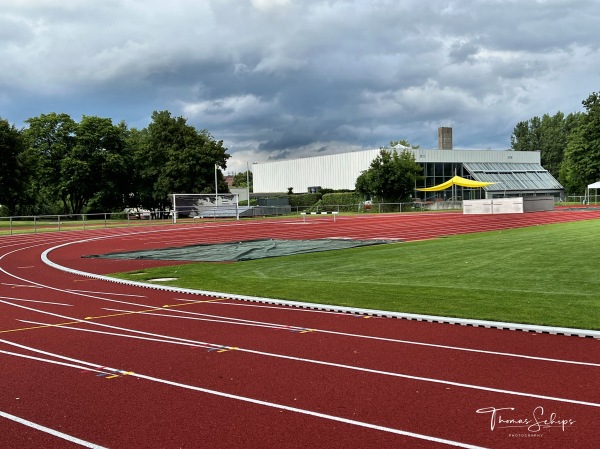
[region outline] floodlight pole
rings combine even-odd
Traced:
[[[250,207],[250,195],[249,176],[249,164],[248,162],[246,163],[247,167],[247,206]]]
[[[219,206],[218,205],[218,189],[217,172],[218,164],[215,164],[215,207]]]

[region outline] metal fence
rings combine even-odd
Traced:
[[[175,222],[181,224],[205,221],[223,221],[258,217],[281,216],[297,216],[315,213],[322,214],[327,212],[373,214],[386,213],[402,213],[414,211],[435,210],[462,210],[462,201],[445,201],[427,202],[416,201],[405,203],[377,203],[363,202],[355,204],[348,204],[301,206],[266,206],[238,207],[238,212],[233,214],[223,214],[215,213],[200,217],[199,216],[173,219],[171,211],[150,212],[132,212],[54,215],[0,217],[0,235],[66,231],[67,230],[86,230],[90,229],[156,225],[167,225]],[[598,197],[594,195],[588,199],[583,196],[570,196],[562,199],[556,198],[557,204],[582,204],[599,205]]]
[[[589,204],[596,205],[600,204],[600,198],[598,194],[590,194],[589,198],[586,196],[569,196],[565,197],[563,202],[573,204]]]
[[[197,216],[173,219],[171,211],[152,212],[132,212],[77,214],[68,214],[0,217],[0,235],[31,234],[66,231],[139,226],[158,225],[196,223],[203,221],[223,221],[257,217],[282,216],[299,216],[303,212],[354,212],[369,213],[402,212],[408,211],[412,206],[407,203],[386,203],[367,205],[362,203],[349,205],[322,205],[309,207],[269,206],[239,207],[239,213],[233,213],[221,214],[216,212],[208,213],[204,216]]]
[[[5,217],[0,217],[0,234],[15,234],[49,232],[68,230],[83,230],[95,228],[103,228],[128,226],[132,220],[128,214],[122,212],[120,213],[76,214],[62,215],[17,216]]]

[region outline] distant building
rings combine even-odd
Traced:
[[[422,166],[424,179],[416,184],[415,188],[430,187],[446,181],[456,175],[469,179],[496,183],[480,189],[469,189],[460,187],[451,192],[419,192],[415,190],[413,197],[426,200],[437,199],[449,199],[448,195],[454,194],[458,200],[518,196],[531,196],[548,195],[561,198],[564,194],[564,187],[542,166],[539,152],[476,150],[406,149],[414,155],[416,162]],[[368,150],[298,159],[253,164],[253,193],[272,192],[287,192],[291,186],[294,193],[307,192],[316,187],[353,190],[357,179],[361,172],[368,169],[372,160],[380,153],[379,149]],[[446,143],[440,142],[441,146],[448,145],[448,135],[440,130],[438,135],[446,136]],[[451,148],[451,128],[449,144]]]

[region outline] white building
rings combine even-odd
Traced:
[[[496,183],[482,189],[460,189],[456,193],[459,199],[472,199],[482,197],[549,195],[559,197],[563,195],[564,189],[556,179],[541,166],[540,153],[534,152],[482,150],[422,149],[408,149],[423,168],[424,180],[414,187],[430,187],[441,183],[456,175],[479,181],[490,181]],[[357,178],[379,154],[379,149],[297,159],[253,164],[253,193],[286,192],[292,187],[294,193],[307,192],[316,187],[353,190]],[[426,195],[444,196],[448,192],[430,193]],[[414,196],[425,198],[425,192],[415,192]]]

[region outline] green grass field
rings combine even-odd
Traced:
[[[174,277],[178,279],[164,284],[188,288],[319,303],[413,313],[600,330],[600,222],[587,221],[448,237],[435,240],[395,244],[232,263],[196,263],[114,275],[120,278],[143,281],[155,278]]]

